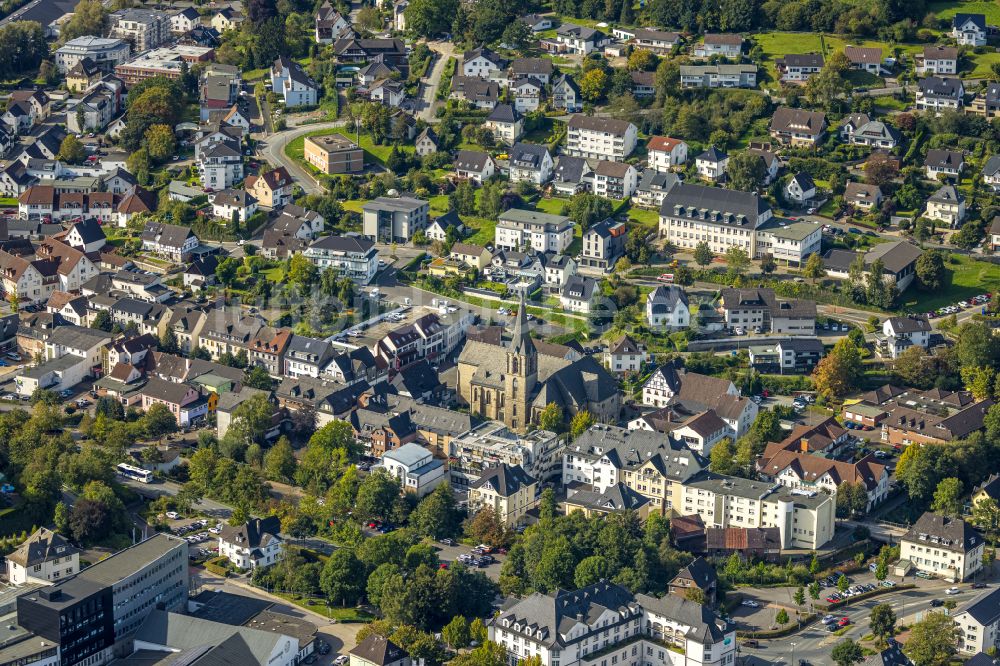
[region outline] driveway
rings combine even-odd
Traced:
[[[438,93],[448,59],[454,55],[454,45],[450,42],[431,42],[427,44],[435,54],[435,60],[429,75],[422,80],[421,90],[420,109],[416,116],[428,122],[436,122],[434,111]]]

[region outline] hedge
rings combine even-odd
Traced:
[[[230,572],[228,566],[228,559],[224,555],[205,561],[204,567],[206,570],[214,574],[227,578]]]

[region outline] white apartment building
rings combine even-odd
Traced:
[[[1000,588],[985,591],[975,598],[955,611],[952,616],[959,630],[958,643],[959,652],[966,654],[986,653],[991,649],[1000,649]]]
[[[495,229],[495,245],[498,250],[521,251],[526,247],[541,253],[552,252],[558,254],[563,253],[572,242],[575,226],[571,219],[565,216],[512,208],[500,214]]]
[[[64,74],[85,58],[89,58],[104,72],[109,73],[113,72],[116,66],[124,63],[129,59],[130,53],[129,43],[123,39],[88,36],[83,36],[68,41],[54,52],[57,69]]]
[[[778,527],[782,549],[796,548],[815,549],[822,547],[833,537],[835,521],[835,499],[825,493],[810,490],[790,489],[777,484],[703,472],[683,484],[683,505],[680,510],[683,515],[699,514],[707,527]]]
[[[716,616],[709,608],[675,595],[658,598],[642,594],[634,595],[622,586],[604,580],[582,589],[548,594],[535,593],[503,611],[489,623],[489,639],[505,648],[510,662],[537,656],[543,666],[722,666],[734,665],[737,644],[735,626]]]
[[[342,276],[362,285],[370,284],[378,269],[378,253],[372,240],[355,234],[341,236],[333,235],[322,237],[313,242],[303,253],[321,272],[331,267]]]
[[[664,197],[660,207],[659,234],[677,247],[693,251],[700,242],[706,242],[714,254],[722,255],[732,246],[742,247],[751,257],[757,256],[756,243],[756,229],[772,217],[772,211],[767,202],[756,194],[693,184],[679,183],[670,189]]]
[[[567,139],[565,152],[569,155],[591,159],[600,159],[623,162],[635,149],[637,138],[637,127],[630,122],[603,117],[586,116],[577,114],[571,117],[567,127]]]
[[[649,325],[654,328],[682,329],[690,326],[690,315],[689,302],[685,291],[681,287],[673,285],[661,285],[647,295],[646,304],[646,318]]]
[[[981,570],[985,540],[971,525],[959,518],[949,518],[926,511],[900,540],[901,547],[899,569],[912,567],[918,570],[933,574],[954,582],[964,582]]]
[[[683,167],[688,158],[688,146],[684,141],[670,137],[660,136],[653,136],[647,143],[647,152],[648,166],[658,172],[667,172],[679,167]]]

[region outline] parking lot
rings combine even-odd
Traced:
[[[992,293],[985,293],[970,298],[969,300],[962,300],[955,304],[937,309],[937,310],[925,313],[929,319],[948,316],[952,314],[958,314],[963,311],[975,308],[984,308],[989,302],[992,297]]]
[[[191,559],[214,557],[218,552],[217,536],[221,531],[222,523],[215,520],[206,518],[198,519],[181,519],[176,512],[168,511],[165,515],[170,524],[170,533],[183,538],[190,544],[189,551]]]
[[[438,551],[438,556],[442,563],[450,564],[455,562],[462,561],[472,554],[472,547],[463,544],[455,543],[450,544],[439,542],[434,545]],[[491,561],[487,562],[480,558],[479,566],[467,561],[463,562],[469,567],[481,571],[494,581],[499,580],[500,571],[506,554],[501,552],[493,552],[486,555]]]

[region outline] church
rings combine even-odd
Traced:
[[[580,411],[588,411],[600,422],[616,422],[622,406],[618,384],[612,375],[591,356],[584,356],[572,348],[532,339],[528,331],[525,305],[522,297],[511,336],[505,338],[502,327],[489,327],[477,334],[471,334],[458,359],[458,382],[459,396],[473,415],[503,423],[515,431],[526,432],[537,422],[540,412],[550,403],[559,404],[567,421]]]

